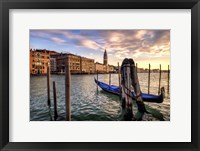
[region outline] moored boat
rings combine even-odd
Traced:
[[[164,99],[164,88],[165,87],[161,88],[161,93],[160,95],[156,95],[150,94],[142,93],[142,98],[144,102],[160,103],[162,103]],[[121,95],[121,90],[119,86],[111,85],[101,82],[95,79],[94,79],[96,84],[103,90],[109,93],[111,93],[117,95]],[[132,97],[135,101],[135,97],[136,97],[134,92],[132,92]]]

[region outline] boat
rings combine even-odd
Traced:
[[[111,85],[104,83],[99,81],[94,78],[96,84],[103,90],[109,93],[120,96],[121,94],[121,90],[119,86]],[[150,94],[142,93],[142,98],[144,102],[160,103],[162,103],[164,100],[164,88],[165,87],[161,88],[161,93],[160,95],[156,95]],[[135,94],[136,93],[132,92],[132,97],[135,101],[136,100],[135,98]]]

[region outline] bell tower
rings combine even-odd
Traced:
[[[103,64],[106,65],[108,65],[108,59],[106,49],[105,50],[103,60]]]

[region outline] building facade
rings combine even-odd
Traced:
[[[83,73],[89,74],[96,73],[97,71],[100,73],[112,73],[116,72],[116,70],[114,66],[110,65],[108,65],[108,59],[106,49],[103,56],[103,63],[104,64],[100,63],[94,61],[96,60],[88,58],[72,54],[68,53],[59,53],[55,51],[45,50],[39,50],[41,49],[34,50],[30,49],[30,74],[46,74],[48,65],[50,66],[50,69],[51,73],[64,73],[65,71],[66,58],[68,58],[70,67],[70,72],[76,74],[85,74]]]
[[[111,65],[108,65],[108,72],[111,73],[115,73],[116,71],[116,70],[115,66]]]
[[[94,59],[84,58],[86,57],[79,57],[81,58],[80,63],[80,70],[81,68],[80,72],[83,73],[94,73],[95,72],[95,68]]]
[[[57,58],[50,58],[50,66],[51,72],[56,72],[57,71],[57,67],[56,64],[57,66],[56,59]]]
[[[107,71],[107,66],[101,63],[97,62],[95,64],[95,71],[99,73],[106,73]]]
[[[72,54],[67,54],[68,53],[64,54],[60,54],[60,56],[58,56],[56,60],[57,62],[57,71],[58,73],[62,73],[65,72],[65,67],[66,59],[68,56],[70,67],[70,72],[73,73],[77,73],[77,74],[81,73],[85,73],[89,74],[90,73],[94,73],[95,71],[94,63],[94,59],[91,59],[87,58]]]
[[[72,54],[67,54],[68,60],[69,58],[70,68],[70,72],[73,73],[80,73],[81,67],[80,68],[81,64],[80,66],[81,58],[82,57]]]
[[[50,51],[50,65],[51,73],[56,73],[57,71],[57,57],[61,54],[55,51]]]
[[[62,54],[64,53],[60,53],[56,58],[56,72],[60,73],[64,73],[65,71],[66,58],[67,54],[66,53]]]
[[[46,74],[47,72],[47,68],[50,63],[50,55],[49,51],[45,50],[41,51],[42,50],[36,50],[38,49],[34,50],[30,49],[30,74],[34,75],[37,74]]]

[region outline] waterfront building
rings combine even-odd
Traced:
[[[50,65],[51,73],[53,73],[57,72],[57,61],[56,61],[58,56],[61,54],[55,51],[50,51]]]
[[[107,73],[112,72],[110,73],[116,72],[116,68],[114,66],[110,65],[108,65],[108,59],[106,49],[103,56],[103,64],[101,63],[95,62],[95,60],[77,55],[69,53],[59,53],[55,51],[52,51],[44,49],[40,49],[34,50],[30,49],[30,74],[46,74],[48,65],[50,66],[50,69],[51,73],[64,73],[65,71],[66,58],[68,57],[70,68],[70,72],[76,74],[86,73],[88,74],[97,72],[98,69],[99,73]]]
[[[70,72],[73,73],[94,73],[95,69],[94,71],[94,59],[90,59],[85,57],[83,57],[76,55],[68,53],[63,54],[62,52],[59,56],[58,55],[56,60],[57,62],[57,72],[62,73],[66,70],[65,69],[66,57],[68,57],[70,66]]]
[[[30,74],[34,75],[35,74],[46,74],[47,72],[47,68],[50,63],[49,59],[50,57],[50,52],[47,50],[43,50],[35,49],[37,50],[30,49]]]
[[[98,70],[98,73],[106,73],[107,71],[107,66],[101,63],[97,62],[95,64],[95,71],[97,72]]]
[[[80,71],[82,73],[94,73],[95,71],[94,59],[84,58],[86,57],[79,57],[81,58],[80,63],[81,66]]]
[[[116,70],[115,66],[112,65],[108,65],[108,71],[109,73],[113,73],[117,71]]]
[[[50,68],[51,72],[56,72],[57,69],[56,64],[56,58],[51,58],[50,56]]]
[[[101,63],[97,62],[95,64],[95,71],[97,72],[98,71],[100,73],[115,73],[116,71],[116,67],[112,65],[105,65]]]
[[[57,56],[56,57],[56,69],[57,67],[56,72],[60,73],[64,73],[65,71],[66,58],[67,54],[65,53],[61,53]]]
[[[152,69],[151,72],[154,73],[159,73],[161,71],[158,69]]]
[[[108,58],[106,49],[105,49],[103,57],[103,64],[98,62],[95,63],[95,71],[97,72],[98,71],[100,73],[112,73],[116,72],[116,70],[115,66],[111,65],[108,64]]]
[[[144,73],[146,71],[142,68],[137,68],[137,72],[140,73]]]
[[[79,58],[81,57],[73,54],[67,54],[68,60],[69,58],[70,68],[70,72],[73,73],[80,73],[80,68],[81,70],[80,65],[80,61],[81,59]]]

